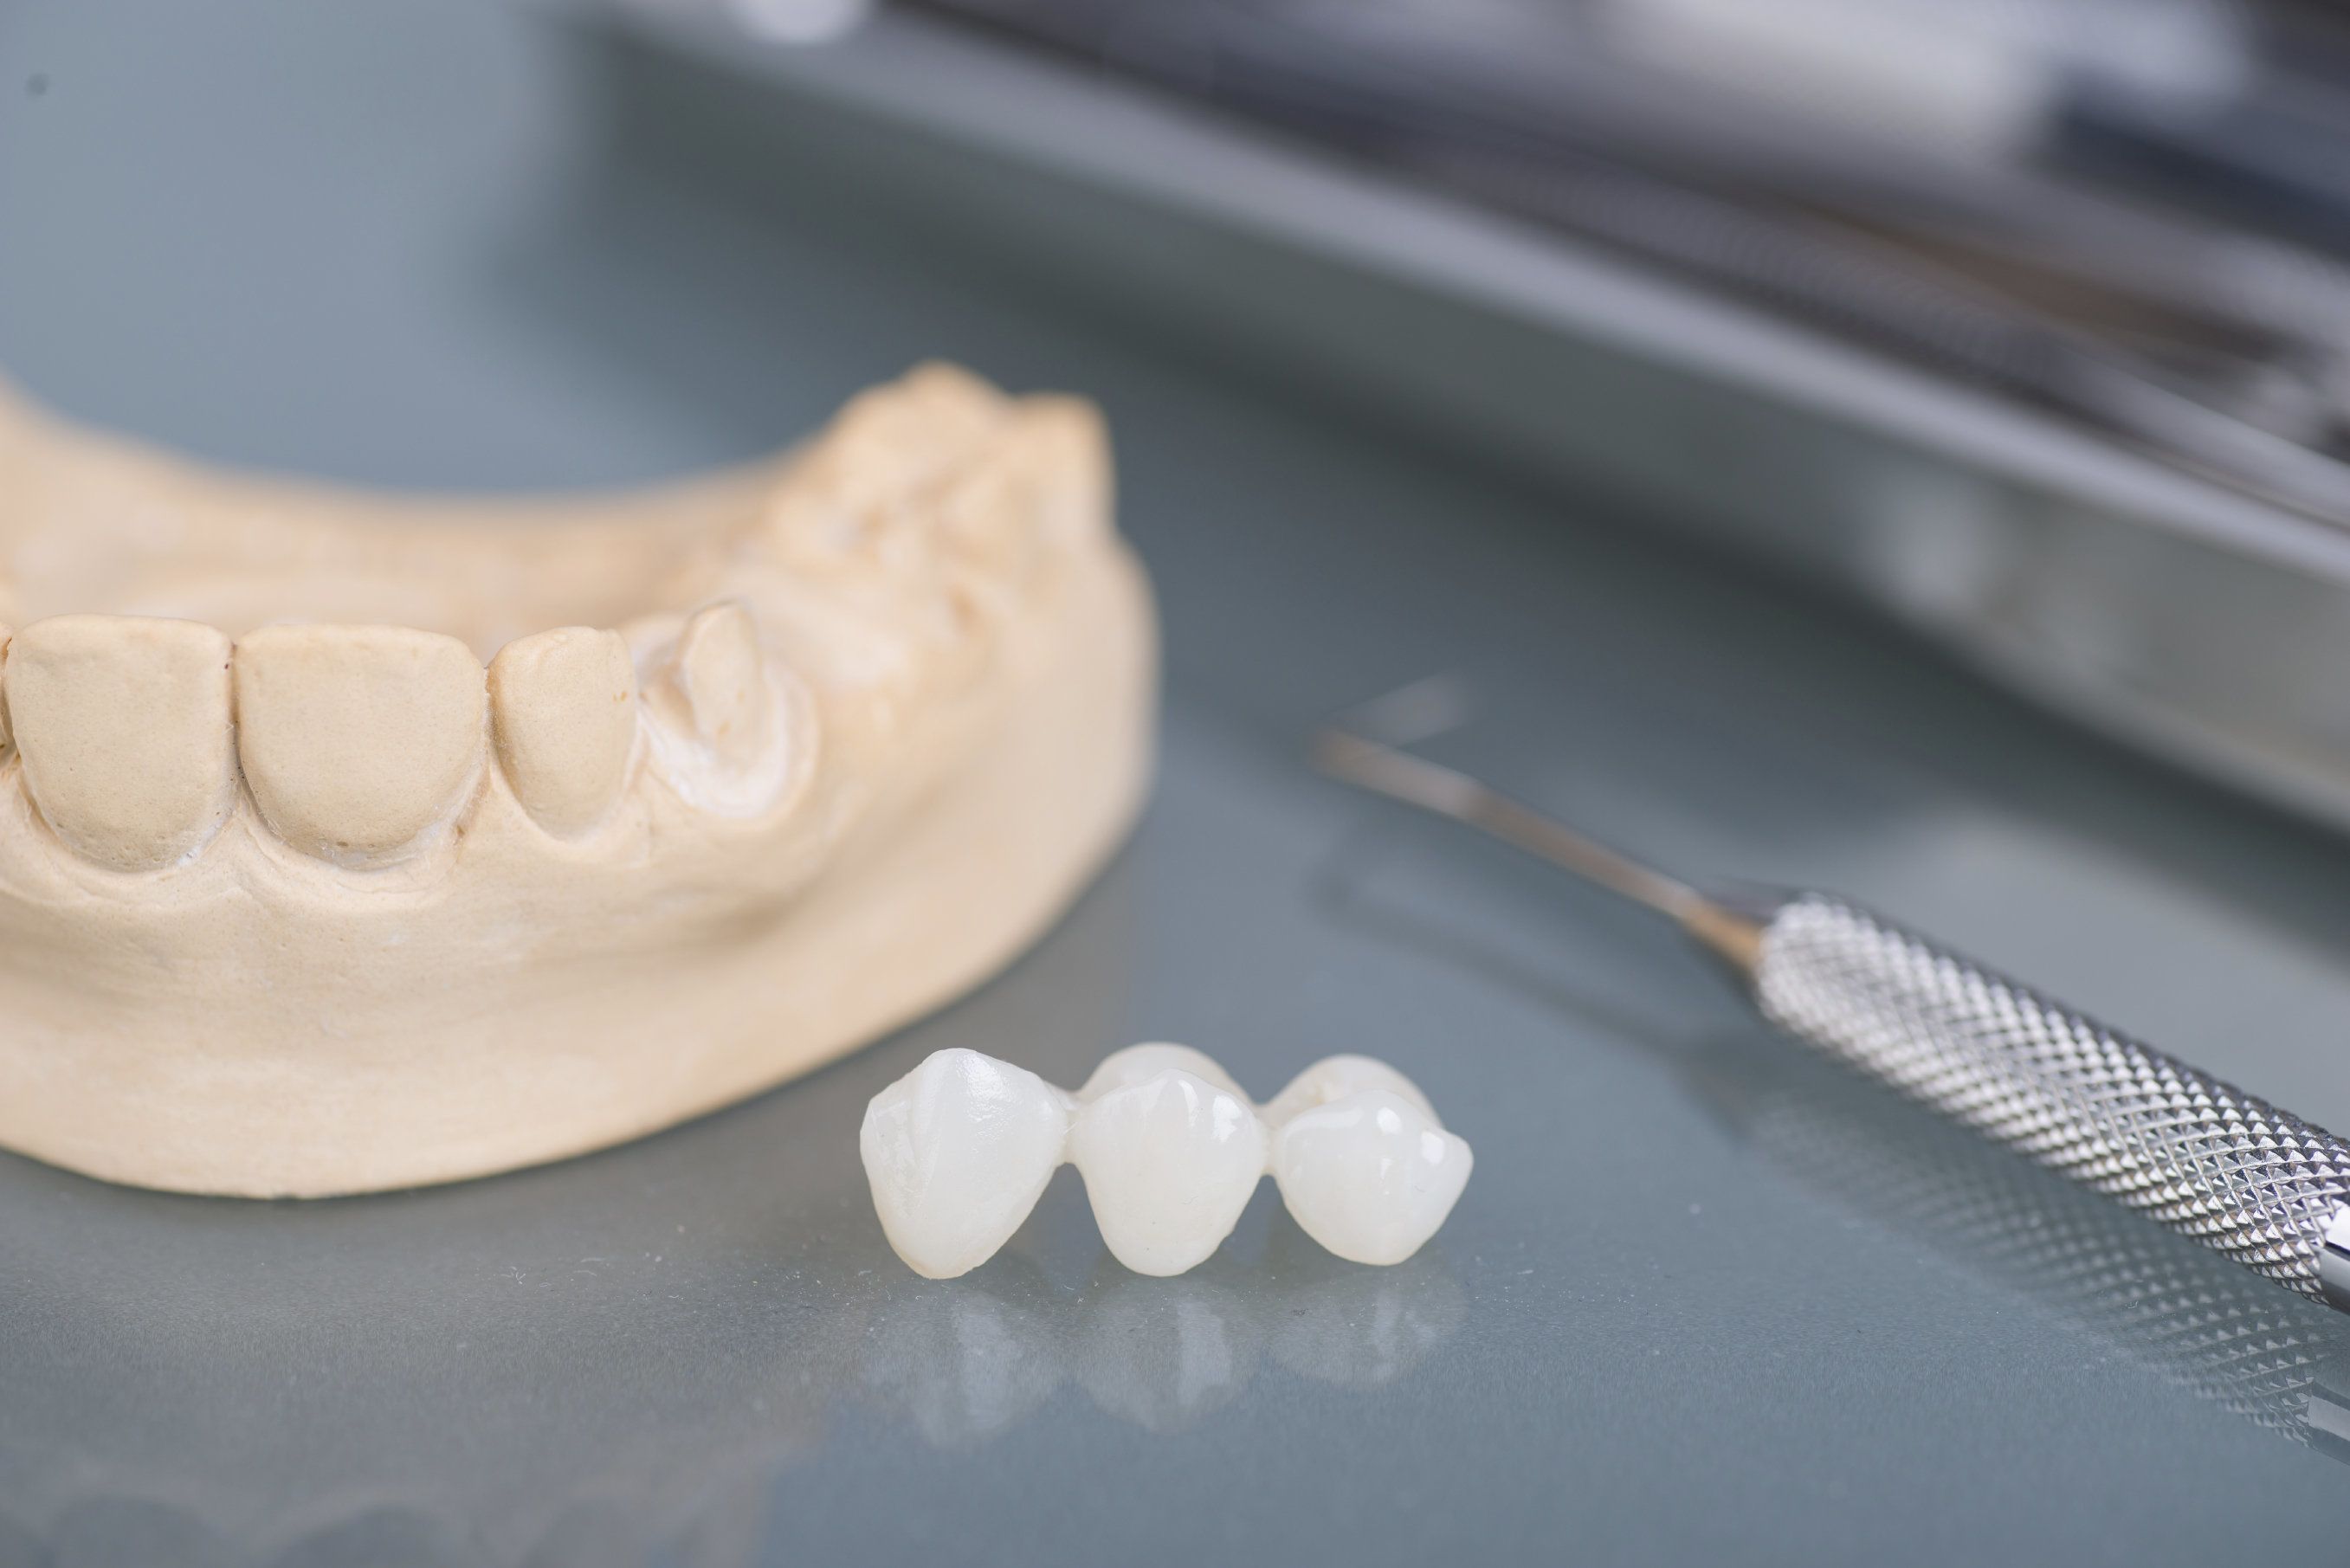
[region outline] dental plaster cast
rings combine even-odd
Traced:
[[[1000,969],[1054,919],[1122,837],[1146,786],[1156,643],[1145,580],[1111,528],[1107,446],[1091,408],[1062,398],[1009,399],[959,371],[931,367],[857,400],[806,450],[762,466],[622,498],[494,504],[411,502],[224,474],[61,425],[0,394],[0,1145],[101,1178],[194,1192],[316,1196],[444,1181],[559,1158],[645,1134],[792,1077],[940,1004]]]
[[[1232,1231],[1262,1176],[1272,1173],[1298,1226],[1328,1251],[1350,1262],[1382,1265],[1404,1262],[1441,1226],[1465,1187],[1473,1161],[1469,1145],[1443,1128],[1428,1099],[1400,1072],[1370,1058],[1339,1054],[1313,1064],[1260,1110],[1214,1061],[1185,1045],[1146,1043],[1108,1056],[1074,1096],[1018,1067],[965,1049],[941,1050],[869,1102],[859,1143],[879,1217],[893,1250],[919,1274],[944,1280],[985,1263],[1023,1223],[1061,1163],[1077,1166],[1106,1245],[1122,1265],[1141,1275],[1179,1275],[1206,1260]]]

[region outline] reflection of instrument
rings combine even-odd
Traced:
[[[1927,1120],[1824,1063],[1756,1059],[1768,1037],[1704,1053],[1691,1074],[1706,1102],[1774,1165],[1854,1212],[1929,1243],[1939,1253],[2024,1290],[2166,1378],[2253,1423],[2350,1462],[2350,1341],[2340,1321],[2313,1303],[2281,1293],[2072,1187]]]
[[[1475,826],[1607,889],[1666,914],[1739,974],[1765,1014],[1786,1031],[1944,1115],[2291,1289],[2350,1313],[2350,1144],[1830,896],[1810,891],[1719,898],[1627,858],[1464,774],[1343,729],[1328,729],[1316,740],[1316,762],[1329,774]]]

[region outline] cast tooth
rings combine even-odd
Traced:
[[[1365,1089],[1381,1089],[1409,1100],[1431,1125],[1442,1126],[1428,1097],[1403,1074],[1382,1061],[1356,1054],[1337,1054],[1316,1061],[1298,1075],[1265,1106],[1265,1120],[1276,1129],[1301,1112]]]
[[[837,504],[855,514],[896,504],[910,490],[949,469],[980,448],[1001,426],[1009,400],[983,380],[955,367],[936,363],[920,366],[896,383],[864,392],[847,404],[808,453],[808,478]]]
[[[464,644],[452,638],[407,628],[359,626],[272,626],[252,632],[236,645],[234,665],[240,758],[255,804],[270,826],[296,849],[342,864],[368,864],[390,859],[453,812],[479,770],[486,698],[484,669]]]
[[[1105,526],[1110,509],[1108,441],[1097,410],[1078,400],[1040,397],[1023,400],[1008,427],[993,446],[945,488],[937,502],[941,542],[963,559],[1018,579],[1033,569],[1038,551],[1063,549]]]
[[[1069,1156],[1083,1174],[1098,1228],[1112,1254],[1130,1271],[1151,1275],[1180,1274],[1209,1257],[1233,1229],[1266,1165],[1265,1133],[1253,1108],[1240,1094],[1193,1072],[1168,1066],[1141,1081],[1109,1089],[1080,1107],[1069,1136]]]
[[[6,655],[13,638],[12,628],[5,625],[0,625],[0,753],[5,753],[13,742],[5,687],[5,672]]]
[[[1063,1158],[1069,1124],[1064,1096],[1030,1072],[966,1049],[939,1051],[870,1101],[860,1132],[860,1151],[883,1229],[894,1251],[917,1272],[933,1279],[954,1278],[988,1261],[1024,1222]]]
[[[625,784],[638,728],[635,672],[628,644],[617,632],[573,627],[536,634],[506,645],[488,667],[488,691],[499,760],[517,798],[535,820],[557,836],[580,833],[605,816]]]
[[[1467,1143],[1444,1130],[1415,1101],[1388,1088],[1367,1087],[1295,1114],[1273,1134],[1273,1169],[1286,1205],[1302,1230],[1330,1251],[1353,1262],[1398,1264],[1411,1256],[1443,1222],[1466,1185],[1472,1157]]]
[[[121,870],[148,870],[172,865],[209,840],[234,805],[228,638],[213,628],[186,620],[73,614],[39,621],[14,637],[6,663],[7,701],[29,795],[61,841],[88,858]]]
[[[1230,1093],[1236,1099],[1247,1104],[1247,1095],[1216,1061],[1194,1048],[1176,1044],[1150,1043],[1133,1045],[1112,1054],[1098,1064],[1075,1096],[1081,1101],[1091,1101],[1111,1092],[1144,1081],[1170,1067],[1191,1073]]]
[[[688,621],[679,638],[672,663],[664,677],[662,698],[678,720],[678,727],[696,738],[728,772],[744,772],[770,754],[776,742],[776,705],[768,684],[755,623],[743,605],[728,600],[702,609]]]
[[[1114,508],[1114,483],[1110,440],[1100,409],[1081,399],[1045,395],[1029,400],[1028,459],[1045,477],[1038,493],[1038,523],[1043,539],[1063,548],[1107,531]]]

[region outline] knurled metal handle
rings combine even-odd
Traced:
[[[1769,918],[1753,971],[1760,1006],[1779,1026],[1949,1116],[2303,1294],[2350,1310],[2350,1143],[1847,904],[1819,894],[1794,897]]]

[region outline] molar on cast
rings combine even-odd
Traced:
[[[1110,1089],[1082,1106],[1070,1130],[1069,1157],[1082,1173],[1102,1240],[1120,1263],[1137,1273],[1159,1276],[1180,1274],[1211,1256],[1233,1229],[1266,1168],[1266,1132],[1245,1097],[1200,1075],[1170,1065],[1141,1080]]]
[[[933,363],[920,366],[897,383],[861,394],[842,409],[773,497],[765,524],[768,535],[795,559],[819,562],[860,559],[889,570],[904,570],[920,563],[923,521],[909,502],[964,463],[995,434],[1012,400],[983,381],[953,367]]]
[[[824,438],[821,478],[840,504],[857,509],[890,504],[965,460],[997,431],[1012,400],[987,383],[956,367],[932,362],[916,367],[901,381],[858,395],[841,410]]]
[[[1035,396],[1016,402],[1000,434],[941,477],[928,507],[932,539],[950,565],[951,590],[976,607],[1009,607],[1083,538],[1107,527],[1110,502],[1107,435],[1097,412],[1075,400]]]
[[[5,672],[7,706],[29,795],[59,840],[84,857],[120,870],[151,870],[172,865],[209,841],[234,807],[229,639],[215,628],[191,621],[104,615],[71,615],[43,619],[17,633],[8,647]]]
[[[992,448],[942,484],[936,498],[934,528],[939,543],[968,568],[1010,580],[1022,579],[1031,568],[1039,536],[1043,476],[1015,441]]]
[[[1033,1073],[964,1048],[937,1052],[871,1100],[860,1128],[859,1149],[884,1231],[894,1251],[919,1273],[932,1279],[954,1278],[988,1261],[1024,1221],[1063,1158],[1069,1124],[1065,1096]]]
[[[566,836],[584,832],[607,815],[626,784],[638,731],[638,695],[634,666],[627,641],[616,632],[572,626],[536,634],[508,644],[493,659],[487,677],[494,740],[502,769],[525,811],[550,833]]]
[[[1024,400],[1021,425],[1012,445],[1018,462],[1030,480],[1035,510],[1033,524],[1040,544],[1050,549],[1066,550],[1108,529],[1114,507],[1114,472],[1109,434],[1100,410],[1083,400],[1047,395]]]
[[[379,864],[395,858],[430,828],[452,816],[479,772],[485,717],[487,675],[466,645],[444,635],[389,626],[287,625],[261,628],[238,642],[234,659],[240,756],[249,788],[264,820],[286,842],[305,853],[346,865]]]

